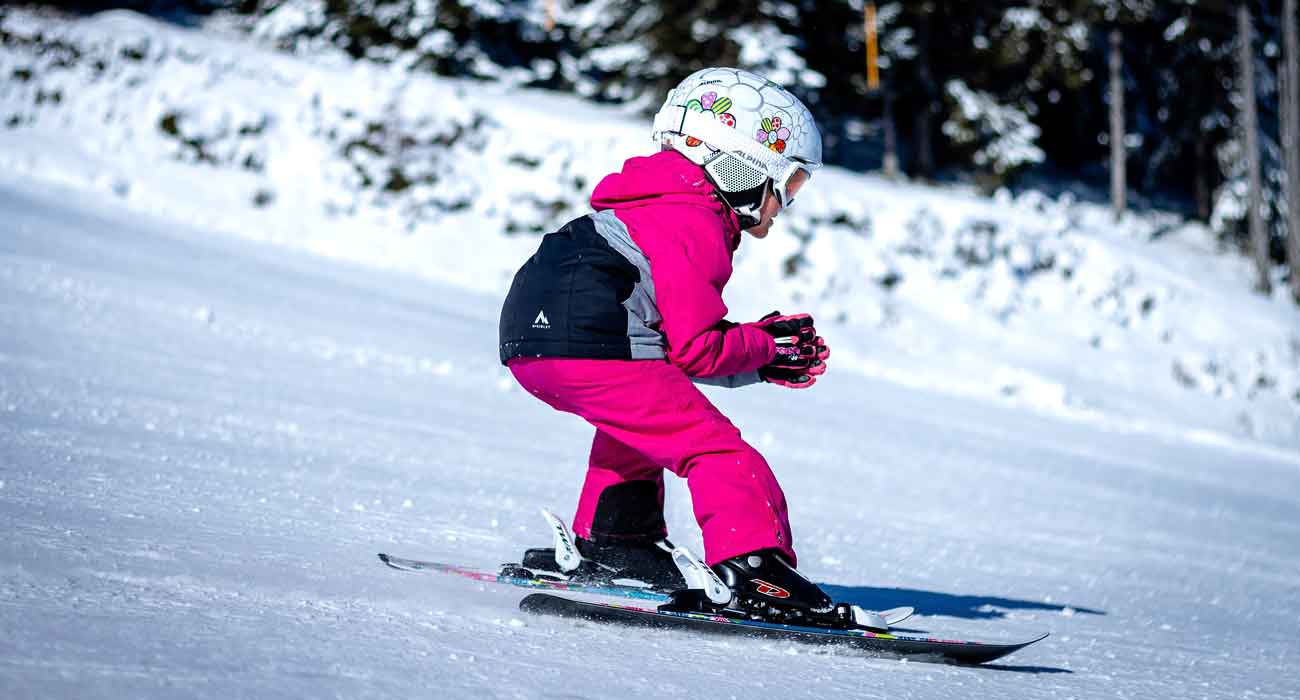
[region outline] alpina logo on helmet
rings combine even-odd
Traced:
[[[757,168],[763,169],[766,165],[759,159],[747,153],[739,153],[733,154],[741,158]]]

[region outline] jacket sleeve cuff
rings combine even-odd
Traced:
[[[697,384],[723,387],[724,388],[733,389],[760,383],[763,381],[757,370],[726,376],[710,377],[706,378],[694,377],[690,380]]]
[[[762,361],[750,368],[755,370],[772,362],[776,355],[776,345],[775,338],[766,331],[761,329],[754,323],[741,324],[741,330],[748,335],[747,341],[753,345],[764,349],[760,356]]]

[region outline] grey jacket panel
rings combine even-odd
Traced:
[[[633,240],[627,228],[616,216],[611,209],[590,215],[597,233],[605,239],[613,249],[634,265],[640,273],[640,279],[623,305],[629,311],[627,332],[631,345],[632,359],[665,359],[666,340],[659,329],[662,319],[656,303],[654,284],[648,259]]]
[[[590,215],[596,231],[617,253],[628,260],[639,271],[640,279],[634,286],[632,292],[623,305],[628,311],[627,337],[631,342],[631,359],[665,359],[667,342],[660,328],[662,317],[657,306],[654,283],[648,259],[632,238],[626,226],[617,217],[611,209]],[[729,388],[737,388],[763,382],[755,371],[728,376],[705,378],[691,378],[694,383]]]
[[[757,370],[733,375],[707,378],[691,378],[694,383],[703,385],[718,386],[731,389],[747,386],[763,382]]]

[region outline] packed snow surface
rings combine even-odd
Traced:
[[[582,477],[591,429],[524,394],[497,361],[495,320],[508,275],[537,243],[529,232],[581,209],[580,180],[643,148],[634,116],[566,99],[498,88],[491,94],[360,65],[307,61],[118,13],[71,22],[12,13],[0,18],[11,41],[0,48],[0,163],[0,588],[0,694],[7,698],[344,697],[736,697],[1293,698],[1300,695],[1294,622],[1300,612],[1300,454],[1296,402],[1300,317],[1286,301],[1250,296],[1247,264],[1217,253],[1205,230],[1152,213],[1112,226],[1095,206],[1033,194],[995,198],[886,182],[828,168],[769,239],[742,247],[727,302],[742,321],[775,308],[814,311],[833,352],[830,372],[808,392],[761,386],[709,393],[775,467],[789,500],[801,568],[839,599],[873,608],[915,605],[908,631],[1003,642],[1053,635],[991,668],[948,667],[782,643],[628,629],[525,616],[515,608],[522,591],[382,567],[377,551],[491,568],[549,540],[537,508],[571,512]],[[451,174],[398,196],[348,179],[388,171],[365,110],[393,115],[397,128],[421,95],[496,119],[433,120],[426,155],[459,123],[479,156],[442,163]],[[700,550],[686,488],[670,478],[667,516],[675,541]],[[578,115],[585,126],[532,161],[523,125],[556,130]]]
[[[838,598],[877,608],[911,603],[921,613],[905,626],[944,636],[1016,641],[1046,631],[1054,636],[988,670],[905,663],[788,644],[614,628],[524,616],[515,609],[519,590],[388,570],[373,555],[385,550],[490,568],[547,539],[537,507],[571,508],[582,473],[590,429],[517,390],[495,360],[496,297],[224,238],[64,191],[29,192],[9,186],[0,200],[0,531],[0,681],[7,697],[389,697],[436,691],[447,697],[812,697],[1296,697],[1300,455],[1119,430],[834,370],[807,393],[760,386],[715,397],[772,462],[787,491],[803,569]],[[668,518],[677,540],[699,547],[685,488],[671,481]]]

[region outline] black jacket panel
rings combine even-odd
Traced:
[[[625,304],[641,277],[637,267],[613,249],[597,231],[590,217],[581,217],[543,238],[540,248],[517,273],[503,307],[500,322],[500,357],[503,364],[516,357],[562,357],[596,359],[633,359],[628,331],[631,320]]]

